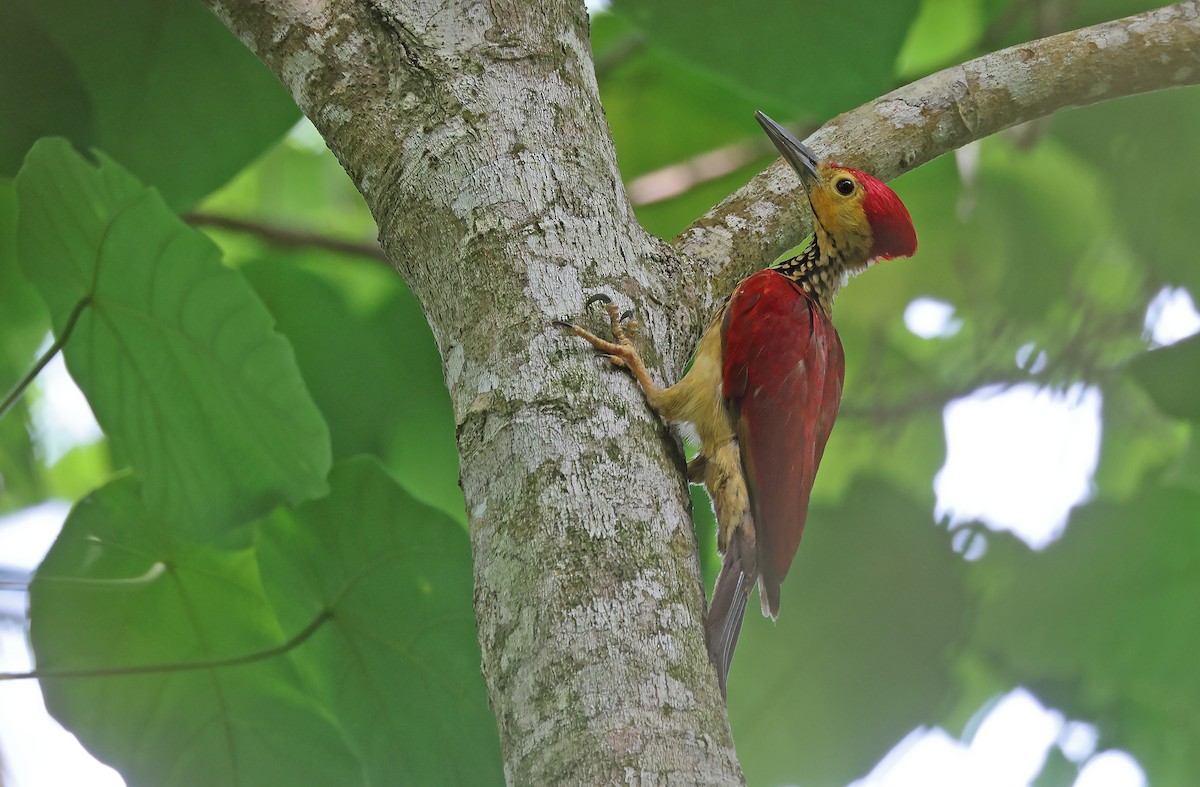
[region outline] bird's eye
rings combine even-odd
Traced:
[[[853,181],[847,178],[842,178],[836,182],[835,187],[839,194],[844,196],[848,196],[854,192],[855,186]]]

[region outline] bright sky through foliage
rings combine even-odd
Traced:
[[[1154,346],[1168,345],[1200,332],[1200,315],[1197,311],[1191,295],[1186,289],[1180,288],[1166,287],[1153,299],[1148,308],[1146,318],[1146,335]]]
[[[905,310],[904,317],[905,325],[913,334],[925,339],[940,338],[947,338],[955,335],[961,327],[962,322],[954,317],[955,309],[951,304],[928,297],[921,297],[912,301]]]
[[[956,740],[942,729],[916,730],[895,747],[867,777],[854,783],[853,787],[1020,787],[1030,784],[1038,774],[1051,747],[1058,745],[1070,761],[1085,763],[1073,787],[1145,787],[1146,779],[1136,761],[1124,752],[1109,751],[1093,756],[1095,740],[1093,727],[1075,722],[1065,722],[1062,713],[1043,707],[1027,690],[1018,689],[1003,697],[981,719],[967,743]],[[1088,730],[1093,733],[1087,746]]]
[[[73,735],[52,719],[45,710],[38,684],[32,680],[0,683],[0,749],[3,753],[5,784],[14,787],[52,787],[72,785],[86,785],[90,787],[119,787],[125,783],[117,772],[92,758]],[[15,626],[0,626],[0,670],[28,670],[32,665],[28,658],[22,629]]]
[[[124,783],[116,771],[95,761],[72,735],[55,722],[46,712],[38,685],[32,681],[0,682],[0,753],[3,757],[3,784],[15,787],[40,787],[44,785],[88,785],[92,787],[114,787]],[[0,519],[0,565],[6,568],[32,571],[53,543],[67,514],[68,505],[57,501],[39,505]],[[32,666],[22,625],[0,623],[0,671],[26,671]],[[24,609],[24,594],[0,589],[0,609],[7,614]]]
[[[936,517],[949,516],[953,525],[978,520],[995,529],[1011,531],[1035,548],[1042,548],[1061,533],[1071,508],[1086,499],[1099,454],[1101,397],[1097,388],[1076,385],[1064,392],[1052,392],[1027,382],[1007,389],[988,387],[948,404],[944,413],[947,448],[946,464],[933,482],[937,498]]]

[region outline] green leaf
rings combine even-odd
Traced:
[[[1194,427],[1189,430],[1188,441],[1179,458],[1166,477],[1173,484],[1200,494],[1200,430]]]
[[[1183,340],[1175,344],[1140,355],[1129,364],[1128,373],[1143,387],[1163,413],[1178,418],[1200,421],[1200,335]]]
[[[155,192],[143,188],[132,175],[101,155],[99,167],[91,167],[62,140],[42,140],[33,148],[17,180],[20,217],[17,242],[22,265],[49,307],[56,334],[61,337],[71,310],[89,298],[64,352],[68,368],[86,395],[115,452],[127,458],[142,479],[148,508],[171,525],[195,534],[214,535],[283,501],[295,502],[322,494],[330,461],[328,430],[299,375],[290,345],[271,328],[271,317],[240,275],[223,267],[213,244],[174,216]]]
[[[44,471],[44,482],[47,496],[67,500],[77,500],[103,485],[113,474],[113,465],[107,441],[101,440],[74,447]]]
[[[1070,6],[1065,9],[1070,16],[1061,23],[1064,30],[1093,25],[1157,8],[1162,5],[1152,0],[1092,0],[1094,1]]]
[[[89,0],[9,0],[0,6],[0,91],[4,107],[20,107],[0,120],[0,175],[12,175],[29,145],[39,136],[66,135],[82,147],[97,146],[124,163],[143,180],[155,184],[173,207],[185,207],[220,185],[281,136],[300,117],[297,108],[274,76],[200,3],[189,0],[123,0],[119,3],[96,3]]]
[[[115,668],[148,668],[126,676],[44,678],[41,683],[48,709],[99,758],[119,769],[130,785],[345,784],[357,782],[360,766],[348,747],[340,724],[309,690],[289,655],[222,666],[222,662],[280,646],[287,638],[265,594],[253,548],[226,551],[180,542],[167,535],[172,527],[144,508],[135,480],[127,478],[108,485],[76,506],[30,587],[31,637],[39,670],[99,670]],[[181,664],[210,664],[189,670],[169,667]]]
[[[932,511],[935,502],[931,480],[946,461],[946,442],[941,408],[935,405],[899,417],[849,412],[864,397],[848,391],[843,405],[849,411],[838,419],[822,459],[812,497],[813,502],[832,504],[845,498],[860,477],[871,476],[887,481]]]
[[[994,536],[987,555],[973,567],[972,582],[982,595],[971,649],[987,655],[994,670],[1012,685],[1025,685],[1070,716],[1098,724],[1103,744],[1125,748],[1142,763],[1152,784],[1188,784],[1200,770],[1200,720],[1194,710],[1200,706],[1200,672],[1195,669],[1195,654],[1200,648],[1200,628],[1196,624],[1196,610],[1200,608],[1200,494],[1159,487],[1126,504],[1095,503],[1075,513],[1064,537],[1039,554]]]
[[[1041,320],[1052,307],[1063,302],[1074,271],[1092,272],[1100,267],[1097,259],[1105,244],[1098,239],[1094,222],[1106,222],[1113,214],[1099,172],[1051,139],[1023,150],[1002,138],[983,141],[978,177],[978,199],[964,224],[960,241],[976,250],[970,264],[989,267],[1001,276],[993,296],[1012,315],[1025,320]],[[1122,291],[1127,297],[1136,292],[1141,276],[1118,270],[1112,276],[1124,274]]]
[[[36,461],[28,424],[28,412],[24,402],[19,402],[0,421],[0,512],[13,511],[43,501],[45,493]]]
[[[26,152],[39,137],[55,134],[65,136],[81,147],[94,138],[93,117],[87,90],[76,68],[23,2],[11,0],[0,6],[0,105],[9,109],[0,121],[0,176],[10,177],[16,173]]]
[[[371,460],[357,459],[337,466],[331,474],[331,496],[295,509],[281,509],[242,533],[246,547],[224,550],[180,540],[142,504],[136,482],[128,478],[110,484],[77,505],[31,586],[32,639],[40,671],[133,669],[134,674],[43,678],[48,707],[94,754],[117,767],[131,784],[497,784],[503,781],[495,722],[486,700],[471,604],[472,571],[466,534],[453,521],[413,499]]]
[[[873,764],[911,729],[928,722],[954,691],[948,665],[969,618],[961,559],[952,552],[947,531],[934,527],[931,512],[878,482],[859,482],[839,509],[813,507],[804,538],[784,588],[780,619],[773,625],[757,614],[757,605],[751,603],[730,677],[729,704],[732,727],[748,784],[844,784],[869,771]]]
[[[20,271],[16,251],[17,203],[15,189],[11,180],[0,178],[0,388],[5,393],[33,364],[35,353],[50,328],[43,308],[34,289]]]
[[[324,253],[298,253],[260,258],[242,269],[278,322],[279,329],[295,346],[299,366],[330,428],[335,460],[366,452],[381,459],[396,478],[422,500],[443,510],[465,525],[465,504],[457,481],[459,473],[454,417],[432,333],[416,300],[393,270],[377,263],[353,260]],[[369,288],[372,298],[367,304],[355,297],[357,291]]]
[[[350,733],[356,753],[366,764],[365,780],[373,784],[500,784],[503,780],[495,719],[487,703],[471,605],[472,571],[467,535],[450,518],[420,503],[392,481],[374,461],[360,458],[337,466],[331,475],[332,495],[294,510],[279,510],[264,523],[259,544],[263,581],[286,630],[297,630],[325,610],[333,610],[333,620],[305,644],[299,665],[317,697],[331,708]]]
[[[856,0],[834,3],[808,3],[802,7],[786,0],[754,0],[742,4],[688,2],[684,0],[658,0],[651,2],[616,0],[613,7],[644,32],[649,43],[667,50],[754,98],[792,107],[792,115],[778,118],[781,122],[801,117],[811,120],[825,119],[875,97],[893,87],[894,64],[919,5],[918,0],[902,0],[882,4]]]
[[[985,11],[982,0],[923,0],[897,59],[897,72],[905,79],[914,79],[938,69],[969,58],[984,31]]]

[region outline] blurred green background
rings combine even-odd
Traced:
[[[227,665],[176,677],[45,681],[50,711],[132,783],[190,783],[172,770],[184,756],[213,757],[252,781],[259,738],[308,741],[332,773],[366,773],[383,783],[444,781],[451,762],[466,782],[502,779],[470,632],[470,569],[452,418],[436,349],[418,303],[372,248],[375,225],[346,176],[270,75],[197,3],[142,0],[103,13],[81,0],[15,0],[0,16],[0,228],[0,388],[16,383],[72,307],[73,264],[106,277],[113,292],[174,281],[187,256],[140,239],[194,235],[171,214],[185,212],[221,249],[204,264],[235,271],[229,308],[267,314],[291,349],[272,359],[299,373],[291,396],[311,397],[311,485],[231,487],[225,520],[197,525],[155,488],[154,467],[177,459],[171,440],[202,443],[208,431],[199,415],[160,435],[145,412],[180,413],[183,401],[212,399],[184,345],[229,353],[220,315],[184,316],[166,330],[189,338],[168,346],[115,321],[131,309],[159,319],[159,299],[90,308],[86,335],[128,338],[116,348],[71,337],[66,362],[79,382],[112,380],[122,368],[171,376],[160,397],[134,407],[127,387],[83,384],[105,436],[59,451],[53,391],[36,385],[0,422],[0,511],[13,513],[48,499],[82,499],[30,592],[38,664],[83,669],[195,659],[217,661],[262,648],[288,646],[290,658],[257,663],[267,687]],[[1096,740],[1082,749],[1063,740],[1047,751],[1037,785],[1072,785],[1095,751],[1128,751],[1155,785],[1200,783],[1200,338],[1153,350],[1151,304],[1169,287],[1179,303],[1200,289],[1195,181],[1200,165],[1200,88],[1182,88],[1058,114],[937,159],[892,183],[911,211],[921,242],[915,259],[876,266],[844,289],[834,313],[847,352],[846,400],[816,484],[807,535],[786,586],[778,625],[750,614],[731,675],[729,711],[749,784],[845,784],[865,775],[912,730],[937,727],[968,743],[998,699],[1023,686],[1045,706],[1095,729]],[[626,184],[647,230],[670,238],[774,158],[751,116],[756,108],[805,130],[919,76],[997,48],[1154,7],[1124,0],[940,0],[714,3],[622,0],[592,15],[593,46],[601,92]],[[933,481],[947,461],[946,405],[975,393],[1028,385],[1098,403],[1099,455],[1065,527],[1029,542],[940,506]],[[407,635],[391,631],[394,610],[370,560],[397,526],[428,535],[446,565],[426,572],[387,567],[420,603]],[[200,715],[227,733],[193,753],[151,741],[146,726],[182,732]],[[255,347],[221,367],[220,389],[278,400],[251,380]],[[241,724],[227,698],[245,691],[269,694],[273,709],[256,724]],[[42,250],[38,233],[68,235],[83,215],[100,215],[97,236]],[[702,490],[693,489],[709,585],[715,568],[711,517]],[[93,165],[64,147],[43,146],[14,181],[33,142],[54,135],[113,159]],[[1037,509],[1036,493],[1000,470],[978,482]],[[354,720],[370,718],[413,744],[402,753],[384,751]],[[170,576],[135,598],[119,582],[162,563]],[[1032,439],[1026,447],[974,446],[1019,466],[1047,450]],[[352,613],[355,624],[292,641],[309,621]],[[378,686],[348,690],[341,681],[355,653]],[[104,226],[119,236],[133,274],[106,262]],[[349,518],[362,525],[353,546],[317,542]],[[342,554],[350,579],[327,578],[311,556]],[[914,301],[947,316],[934,330],[914,332]],[[347,514],[356,491],[391,507]],[[330,251],[296,232],[347,242],[357,253]],[[390,653],[403,665],[393,674],[368,666]],[[186,625],[162,626],[159,616],[194,610]],[[211,216],[247,223],[249,230],[211,227]],[[232,587],[249,612],[229,621]],[[297,759],[295,784],[322,772]],[[117,553],[126,542],[145,552],[136,562]]]

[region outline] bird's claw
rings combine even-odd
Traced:
[[[617,343],[624,344],[632,340],[637,331],[638,325],[637,321],[633,319],[634,313],[633,308],[621,313],[611,297],[603,293],[595,293],[587,298],[585,302],[585,308],[589,307],[596,303],[600,303],[609,316],[610,326],[614,339]]]
[[[609,315],[610,329],[616,343],[631,346],[638,327],[637,321],[633,319],[633,310],[627,310],[624,314],[620,312],[616,304],[611,302],[605,303],[604,308]]]
[[[609,317],[609,323],[613,341],[607,341],[579,326],[566,320],[554,320],[554,325],[569,331],[589,342],[601,356],[605,357],[616,366],[628,369],[636,352],[633,348],[633,339],[638,328],[638,322],[632,318],[634,313],[632,309],[622,313],[610,297],[602,293],[597,293],[588,297],[585,303],[585,308],[597,303],[602,304]]]

